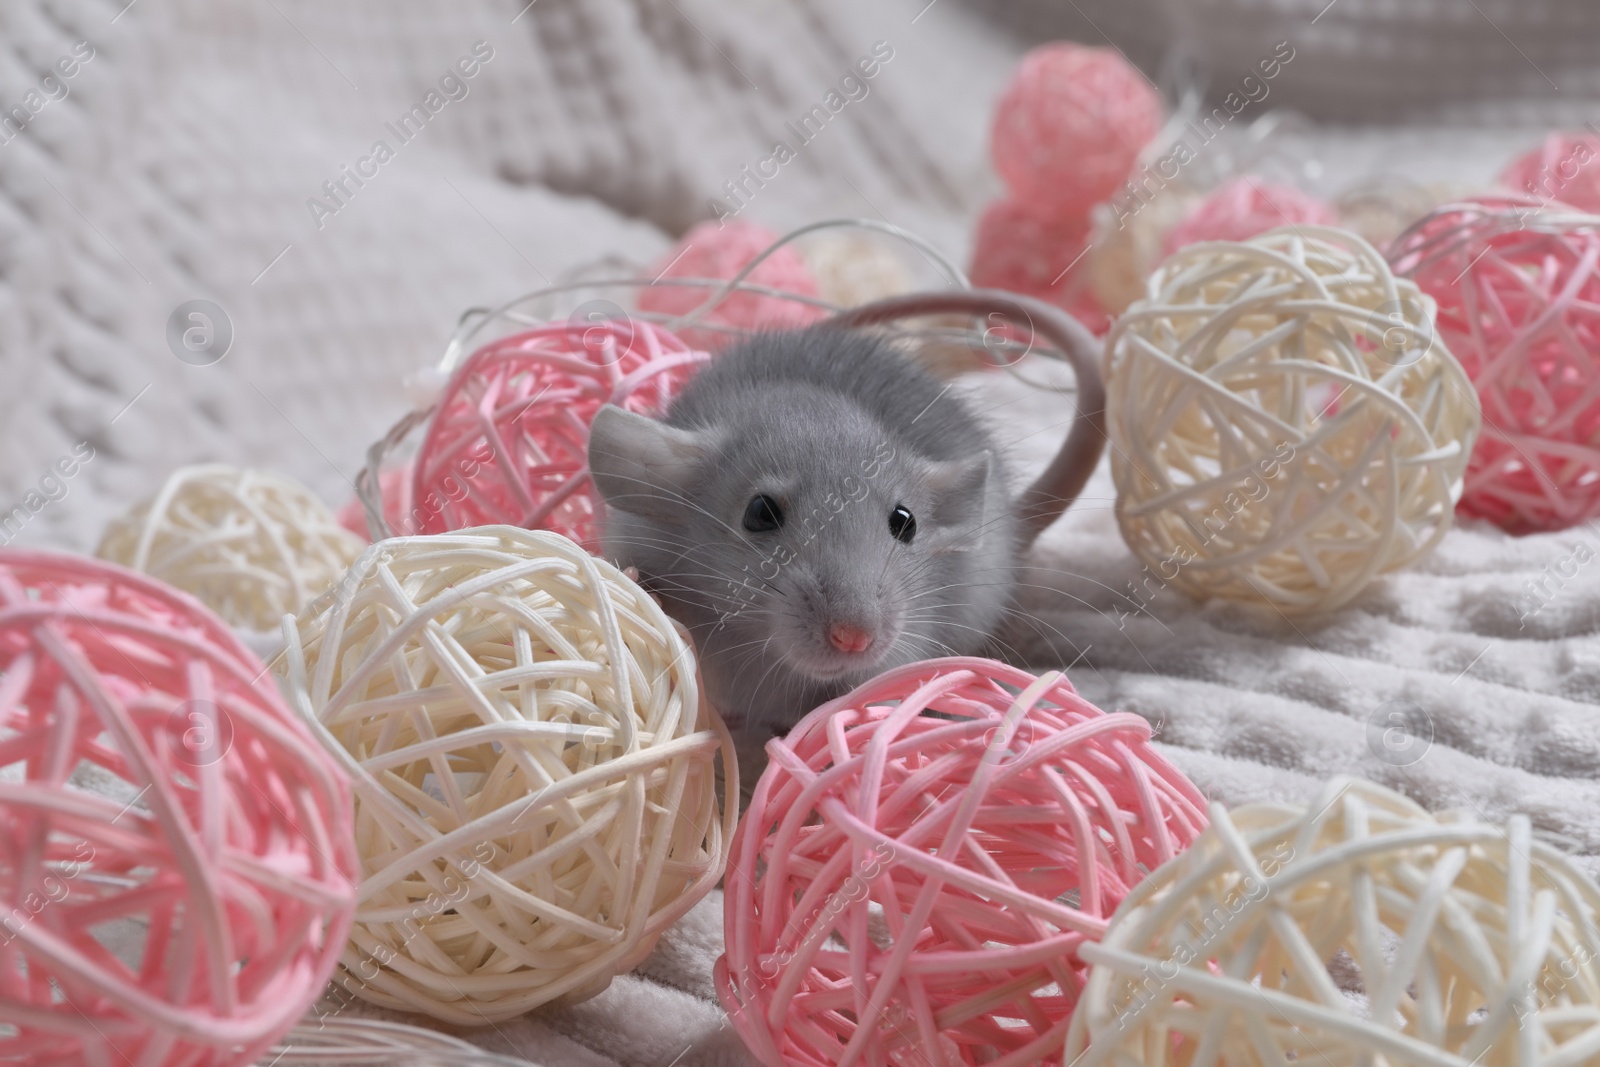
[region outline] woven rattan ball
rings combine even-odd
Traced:
[[[1333,205],[1341,227],[1356,233],[1381,251],[1387,252],[1393,241],[1403,232],[1440,205],[1467,197],[1478,191],[1475,187],[1459,182],[1438,182],[1423,184],[1395,175],[1380,175],[1359,183],[1342,192]]]
[[[1051,218],[1035,214],[1030,204],[1011,198],[995,201],[981,214],[976,228],[970,273],[973,283],[979,287],[1002,289],[1033,296],[1067,310],[1095,333],[1104,333],[1110,320],[1097,301],[1086,258],[1091,228],[1086,217]]]
[[[1385,1067],[1547,1067],[1595,1064],[1600,1047],[1600,890],[1566,854],[1533,836],[1526,816],[1512,816],[1504,826],[1453,813],[1432,815],[1397,793],[1368,782],[1337,778],[1307,807],[1263,803],[1229,811],[1213,804],[1210,827],[1188,851],[1155,872],[1124,901],[1103,940],[1080,951],[1093,965],[1061,1062],[1076,1067],[1105,1065],[1275,1067],[1288,1063]]]
[[[1180,249],[1152,275],[1148,294],[1120,317],[1107,339],[1108,422],[1119,525],[1129,546],[1146,565],[1148,590],[1173,586],[1194,596],[1266,601],[1287,614],[1333,610],[1351,600],[1378,575],[1410,563],[1431,549],[1449,527],[1480,417],[1476,399],[1459,364],[1433,335],[1431,301],[1393,274],[1374,248],[1351,233],[1326,227],[1275,230],[1244,243],[1206,242]]]
[[[1175,184],[1170,184],[1144,199],[1130,199],[1100,206],[1094,211],[1090,249],[1086,262],[1093,291],[1100,305],[1112,316],[1119,314],[1144,294],[1149,275],[1163,258],[1165,234],[1187,215],[1200,198],[1200,192]]]
[[[601,509],[587,469],[589,427],[596,412],[608,402],[642,414],[657,414],[708,355],[642,318],[618,317],[595,322],[557,322],[493,341],[474,352],[456,372],[443,393],[413,463],[408,512],[394,534],[435,533],[499,523],[556,531],[592,549],[598,545]]]
[[[883,240],[858,232],[822,232],[808,239],[800,248],[800,254],[815,280],[821,298],[840,307],[852,307],[913,290],[916,284],[905,259]]]
[[[811,713],[785,737],[768,743],[771,762],[758,782],[731,855],[725,887],[725,953],[714,969],[719,996],[745,1042],[767,1067],[795,1064],[1036,1064],[1059,1051],[1084,974],[1075,949],[1101,935],[1111,912],[1142,876],[1182,850],[1203,826],[1203,798],[1189,781],[1150,746],[1150,724],[1132,713],[1106,714],[1082,699],[1059,671],[1038,677],[988,659],[947,657],[896,668]]]
[[[1395,265],[1438,303],[1438,335],[1459,358],[1478,393],[1485,426],[1470,461],[1460,508],[1463,514],[1487,519],[1515,533],[1566,528],[1600,516],[1600,217],[1526,198],[1488,196],[1443,206],[1397,239],[1389,253]]]
[[[1279,227],[1308,225],[1331,226],[1337,222],[1337,214],[1331,206],[1295,187],[1267,181],[1255,175],[1241,175],[1226,182],[1202,198],[1163,237],[1163,252],[1168,254],[1187,245],[1202,241],[1242,241]]]
[[[1557,201],[1591,213],[1600,213],[1600,135],[1585,130],[1550,133],[1540,145],[1514,160],[1499,176],[1500,185],[1546,201]]]
[[[672,283],[672,279],[730,280],[779,240],[778,234],[744,218],[698,223],[652,265],[647,274],[655,283],[639,291],[638,304],[641,311],[678,316],[694,311],[715,294],[715,288]],[[824,308],[785,297],[748,291],[732,291],[702,315],[709,328],[685,327],[677,332],[690,345],[716,350],[743,333],[754,330],[794,328],[819,320],[826,314]],[[776,248],[743,278],[744,285],[770,288],[780,294],[817,298],[817,283],[799,252],[791,245]]]
[[[283,701],[261,662],[225,624],[193,598],[133,571],[84,557],[0,550],[0,1033],[0,1062],[37,1067],[132,1064],[242,1067],[253,1063],[316,1000],[336,964],[354,914],[356,867],[349,781]]]
[[[699,697],[694,656],[683,636],[649,595],[615,568],[556,534],[495,525],[444,535],[393,538],[370,545],[321,609],[285,623],[284,680],[288,693],[355,781],[357,842],[362,861],[360,904],[339,983],[365,1000],[466,1026],[510,1019],[548,1001],[592,996],[648,954],[659,934],[717,884],[737,809],[718,800],[718,756],[728,781],[737,781],[727,727]]]
[[[1053,41],[1035,47],[1024,56],[998,100],[990,133],[992,163],[1013,194],[1043,216],[1085,219],[1091,206],[1112,196],[1129,177],[1142,148],[1158,133],[1163,121],[1163,101],[1148,79],[1114,48],[1086,46],[1069,41]]]
[[[99,557],[147,573],[197,597],[231,625],[260,632],[276,631],[284,614],[293,614],[325,590],[360,552],[362,540],[344,529],[330,509],[307,488],[275,474],[216,464],[181,467],[152,495],[107,527],[96,553]]]

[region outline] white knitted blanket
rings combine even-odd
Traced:
[[[808,111],[880,40],[894,49],[864,100],[854,101],[743,209],[778,231],[827,216],[887,217],[963,259],[974,214],[997,189],[983,150],[989,104],[1023,45],[978,20],[963,0],[714,4],[712,0],[496,0],[454,4],[246,0],[17,0],[0,11],[0,461],[0,511],[22,516],[2,533],[18,543],[91,551],[105,522],[179,465],[209,460],[269,467],[306,481],[336,505],[347,500],[365,448],[407,407],[402,375],[437,358],[460,310],[503,300],[608,254],[645,262],[699,217],[743,167],[770,156],[785,123]],[[1495,819],[1520,810],[1600,867],[1600,565],[1583,565],[1530,602],[1525,584],[1555,570],[1593,530],[1513,539],[1483,527],[1454,531],[1424,566],[1387,581],[1324,625],[1298,630],[1225,606],[1198,607],[1168,593],[1119,626],[1120,595],[1137,570],[1115,529],[1105,472],[1038,547],[1039,578],[1026,603],[1042,625],[1023,651],[1039,667],[1070,664],[1073,681],[1097,704],[1149,716],[1168,752],[1216,800],[1306,797],[1326,775],[1355,771],[1407,791],[1429,807],[1469,806]],[[548,1067],[690,1067],[747,1062],[710,993],[710,964],[721,947],[718,897],[681,922],[649,963],[591,1002],[472,1033],[471,1039]],[[1400,169],[1419,179],[1486,180],[1530,132],[1321,130],[1304,142],[1330,189],[1373,170]],[[977,385],[983,405],[1001,404],[1022,465],[1040,461],[1059,439],[1059,402],[994,376]],[[171,312],[193,298],[222,306],[234,333],[225,359],[203,367],[175,359],[167,337]],[[1406,768],[1376,757],[1368,722],[1390,700],[1414,701],[1433,722],[1432,749]],[[87,443],[94,455],[69,481],[44,483],[55,460]]]

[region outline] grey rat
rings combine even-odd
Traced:
[[[589,470],[607,508],[601,550],[621,566],[637,568],[641,583],[691,632],[707,696],[735,729],[765,735],[785,730],[811,709],[887,669],[920,659],[982,652],[1011,604],[1020,558],[1035,536],[1065,509],[1092,472],[1103,445],[1103,396],[1093,335],[1061,311],[1015,294],[978,290],[890,298],[802,330],[756,334],[727,348],[686,384],[659,421],[607,404],[593,421],[588,449]],[[1056,460],[1020,498],[1011,500],[1005,463],[991,436],[961,399],[881,335],[858,328],[903,317],[952,312],[999,316],[1046,336],[1075,365],[1080,413]]]

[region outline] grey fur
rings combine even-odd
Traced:
[[[689,382],[660,422],[607,406],[593,422],[588,463],[608,511],[603,549],[622,566],[637,566],[641,581],[693,635],[708,696],[735,727],[764,736],[786,729],[812,708],[894,665],[929,657],[980,652],[1011,601],[1020,546],[1018,525],[1000,456],[987,432],[947,387],[872,334],[825,325],[800,331],[757,335],[727,350]],[[877,629],[878,640],[855,664],[828,644],[827,627],[837,620]],[[784,504],[786,521],[777,532],[748,533],[740,525],[747,502],[765,492]],[[916,516],[917,533],[908,545],[891,536],[888,515],[902,504]]]

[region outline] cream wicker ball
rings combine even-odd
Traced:
[[[148,574],[197,597],[232,626],[259,632],[276,632],[284,615],[296,613],[333,583],[362,550],[363,540],[345,529],[324,502],[304,486],[275,474],[217,464],[180,467],[155,493],[108,526],[96,551],[97,556]]]
[[[510,1019],[559,997],[570,1003],[592,995],[648,955],[660,933],[714,887],[724,868],[738,807],[718,798],[717,760],[729,781],[737,781],[731,737],[716,713],[700,699],[695,658],[682,633],[640,586],[559,534],[487,525],[449,534],[392,538],[369,546],[325,603],[283,624],[286,648],[279,665],[285,690],[353,777],[362,879],[356,922],[337,981],[348,991],[382,1007],[421,1012],[448,1023],[471,1025]]]
[[[1115,316],[1144,294],[1145,284],[1150,273],[1162,259],[1166,235],[1202,198],[1200,191],[1173,184],[1153,194],[1149,200],[1123,198],[1097,207],[1094,212],[1088,266],[1094,294],[1107,312]]]
[[[1462,814],[1431,815],[1407,798],[1373,783],[1335,778],[1309,806],[1257,804],[1230,811],[1213,804],[1210,826],[1187,851],[1155,870],[1119,907],[1104,938],[1078,950],[1092,968],[1068,1033],[1063,1065],[1278,1067],[1287,1063],[1350,1067],[1573,1067],[1600,1063],[1600,890],[1566,854],[1533,836],[1527,816],[1513,815],[1503,827]]]
[[[820,295],[825,300],[842,307],[857,306],[890,296],[912,291],[916,287],[914,277],[904,258],[880,238],[853,232],[823,232],[809,238],[797,248],[815,278]]]
[[[1441,205],[1467,197],[1482,190],[1471,185],[1452,182],[1421,184],[1393,175],[1382,175],[1359,183],[1344,191],[1334,203],[1341,227],[1357,233],[1378,249],[1387,252],[1392,241],[1421,218]]]
[[[1107,338],[1108,433],[1120,531],[1146,571],[1139,585],[1152,594],[1170,585],[1194,596],[1266,601],[1286,615],[1331,611],[1351,601],[1376,577],[1423,557],[1448,530],[1480,421],[1479,403],[1465,373],[1433,331],[1434,303],[1407,280],[1396,279],[1373,246],[1344,230],[1304,225],[1271,231],[1245,242],[1201,242],[1176,251],[1149,279],[1146,295],[1119,318]]]

